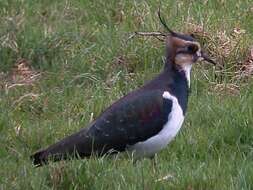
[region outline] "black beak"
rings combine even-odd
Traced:
[[[204,60],[208,62],[214,64],[212,65],[216,65],[216,62],[215,62],[210,58],[209,57],[207,54],[202,51],[201,52],[201,56],[203,59]]]

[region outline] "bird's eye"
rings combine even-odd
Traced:
[[[190,53],[196,53],[198,51],[199,47],[198,46],[194,44],[191,44],[187,46],[187,51]]]

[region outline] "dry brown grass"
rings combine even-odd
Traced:
[[[235,27],[231,32],[223,31],[218,31],[214,33],[204,30],[204,27],[198,24],[188,23],[187,32],[192,34],[206,45],[208,45],[205,48],[208,52],[216,61],[220,67],[217,67],[216,72],[215,70],[216,75],[220,78],[225,78],[222,76],[228,76],[231,83],[237,83],[249,78],[253,76],[253,51],[251,47],[245,42],[246,38],[246,32],[243,28]]]
[[[35,70],[31,67],[31,65],[28,60],[22,58],[17,60],[14,66],[9,73],[6,73],[2,72],[0,76],[1,82],[1,88],[5,89],[7,91],[13,88],[19,87],[22,86],[28,86],[33,85],[35,81],[36,81],[40,78],[41,74],[41,73]]]

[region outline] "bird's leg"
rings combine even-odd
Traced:
[[[138,161],[140,160],[137,159],[132,159],[132,162],[134,166],[136,166]]]
[[[136,166],[137,166],[137,162],[140,160],[135,156],[135,152],[127,152],[128,158],[130,158],[132,162],[133,165]]]
[[[151,156],[150,158],[152,162],[153,173],[157,173],[156,172],[158,169],[157,164],[156,155]]]

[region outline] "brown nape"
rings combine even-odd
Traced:
[[[172,36],[169,40],[171,41],[166,43],[170,43],[171,43],[171,44],[175,49],[182,48],[189,46],[190,46],[197,50],[200,49],[200,44],[198,42],[194,41],[189,41],[175,37]]]
[[[177,48],[182,47],[184,47],[189,44],[193,43],[194,42],[184,40],[177,37],[173,37],[173,35],[170,39],[170,41],[171,41],[173,46]]]

